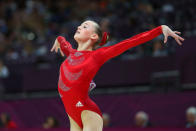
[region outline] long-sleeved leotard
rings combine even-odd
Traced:
[[[137,35],[114,45],[113,46],[103,47],[94,51],[78,51],[72,48],[70,43],[65,40],[64,37],[59,36],[57,39],[60,44],[61,49],[67,57],[65,61],[61,64],[60,68],[60,72],[58,86],[58,90],[65,107],[67,113],[82,129],[83,127],[82,121],[81,119],[81,115],[82,111],[87,110],[89,110],[95,112],[101,116],[102,116],[101,112],[95,103],[90,99],[88,95],[89,87],[90,83],[94,77],[101,66],[108,60],[112,58],[121,54],[130,48],[134,47],[138,45],[146,42],[151,40],[156,37],[162,33],[162,29],[161,26],[158,27],[151,30]]]

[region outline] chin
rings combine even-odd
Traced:
[[[76,42],[78,42],[78,38],[77,35],[74,35],[74,38]]]
[[[76,39],[76,35],[74,35],[74,39]]]

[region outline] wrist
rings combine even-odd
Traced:
[[[65,38],[61,36],[58,36],[57,39],[58,42],[61,43],[65,41]]]

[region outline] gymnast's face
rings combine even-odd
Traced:
[[[83,22],[80,26],[79,25],[76,32],[74,36],[74,39],[79,43],[84,43],[88,41],[89,40],[91,40],[95,42],[98,38],[98,36],[95,32],[95,25],[96,23],[92,21],[87,21]]]

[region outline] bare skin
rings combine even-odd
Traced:
[[[78,46],[77,50],[80,51],[91,51],[93,50],[93,46],[99,38],[97,34],[95,33],[95,29],[96,23],[92,21],[85,21],[79,26],[78,27],[76,32],[74,36],[74,38],[78,44]],[[90,111],[86,110],[82,112],[81,117],[83,124],[83,129],[80,128],[74,120],[70,117],[69,116],[70,122],[71,131],[102,131],[103,125],[103,119],[97,113]],[[164,25],[162,25],[162,30],[164,37],[164,43],[166,43],[168,39],[169,36],[173,37],[179,45],[182,45],[181,41],[184,41],[184,39],[178,35],[182,34],[181,33],[177,31],[172,31],[168,26]],[[51,47],[51,52],[54,51],[55,51],[57,54],[58,50],[60,50],[61,55],[64,56],[63,52],[61,51],[59,42],[56,39],[55,42],[52,48]]]
[[[73,119],[69,116],[68,115],[70,122],[70,131],[83,131]]]
[[[84,126],[83,131],[102,131],[103,129],[103,120],[101,116],[94,112],[88,110],[84,110],[81,115],[83,126]]]
[[[84,128],[82,130],[75,121],[69,116],[70,124],[70,131],[102,131],[103,127],[103,120],[101,116],[94,112],[88,110],[84,110],[81,114],[81,117],[83,125]]]

